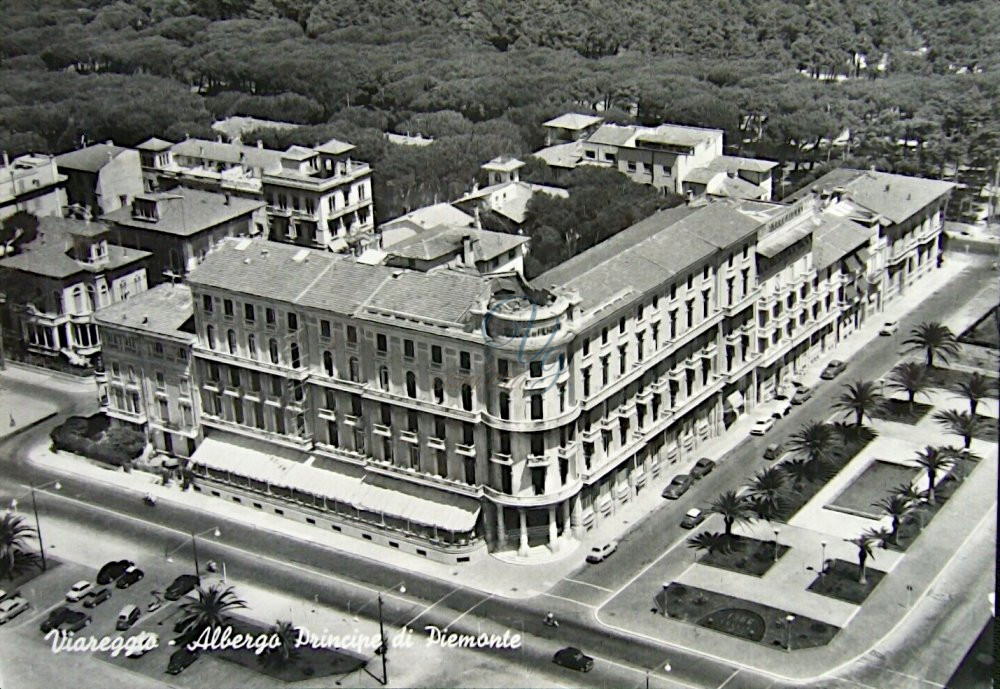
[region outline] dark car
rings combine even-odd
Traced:
[[[116,588],[123,589],[128,588],[139,581],[144,577],[144,572],[134,566],[130,566],[117,580],[115,584]]]
[[[80,611],[70,610],[58,626],[59,630],[70,633],[74,633],[80,631],[91,623],[91,617]]]
[[[97,584],[110,584],[120,577],[129,567],[134,566],[134,563],[128,560],[121,560],[117,561],[111,561],[105,564],[100,570],[96,579]]]
[[[805,386],[798,386],[796,389],[792,397],[791,402],[794,405],[798,405],[802,404],[812,397],[812,392],[810,388]]]
[[[691,486],[694,480],[692,477],[686,474],[681,474],[674,477],[670,484],[666,487],[662,493],[662,497],[669,499],[677,499],[683,495]]]
[[[73,610],[67,606],[59,606],[59,607],[50,612],[46,619],[40,624],[40,629],[43,633],[47,633],[53,629],[57,628]]]
[[[763,455],[764,459],[769,460],[774,460],[780,457],[784,451],[783,445],[780,443],[772,443],[765,448]]]
[[[691,478],[698,479],[708,474],[715,468],[716,464],[713,460],[706,458],[700,458],[692,468],[690,472]]]
[[[84,607],[89,608],[93,608],[110,598],[112,594],[109,588],[101,588],[93,593],[83,603]]]
[[[697,508],[691,508],[685,515],[680,525],[683,529],[692,529],[704,522],[707,516],[705,512]]]
[[[197,660],[200,655],[199,650],[192,651],[183,647],[171,654],[166,672],[173,675],[177,675]]]
[[[177,577],[164,592],[164,597],[168,600],[173,601],[177,600],[191,591],[200,583],[199,577],[191,574],[184,574]]]
[[[567,668],[584,672],[589,672],[594,667],[594,659],[582,653],[582,651],[573,647],[566,647],[556,652],[553,658],[553,662]]]
[[[831,360],[820,375],[820,378],[824,380],[830,380],[834,378],[845,370],[847,365],[843,362],[838,360]]]

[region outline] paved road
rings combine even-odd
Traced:
[[[315,594],[344,608],[370,602],[373,591],[407,581],[406,600],[390,599],[386,616],[398,623],[406,622],[426,605],[440,601],[420,617],[419,623],[470,629],[483,619],[522,629],[540,639],[576,645],[605,660],[586,680],[587,685],[641,686],[645,673],[634,668],[653,668],[651,686],[678,686],[673,682],[702,687],[731,687],[739,668],[677,649],[672,649],[600,627],[592,613],[643,568],[686,533],[677,526],[682,514],[692,506],[701,506],[723,490],[740,484],[766,463],[761,456],[765,444],[786,438],[803,422],[828,415],[829,401],[843,381],[878,378],[898,360],[900,343],[908,329],[920,321],[940,319],[979,290],[983,280],[995,277],[986,268],[973,271],[932,296],[916,313],[902,320],[899,335],[880,339],[851,359],[847,371],[836,381],[818,386],[814,399],[796,408],[764,438],[750,439],[738,447],[717,470],[699,482],[681,500],[664,505],[625,536],[610,566],[581,568],[547,594],[524,602],[501,599],[412,572],[396,570],[382,563],[262,531],[233,520],[208,518],[223,530],[222,544],[203,541],[198,555],[224,561],[243,572],[252,572],[255,582],[311,598]],[[57,420],[0,443],[0,457],[4,457],[4,475],[0,482],[7,495],[21,490],[10,484],[62,480],[65,499],[49,499],[47,508],[57,515],[104,527],[146,543],[160,543],[164,548],[176,545],[178,532],[200,531],[212,526],[203,514],[180,505],[162,503],[153,510],[143,506],[138,493],[103,484],[95,484],[25,463],[23,449],[31,438],[50,431]],[[86,397],[43,392],[69,414],[92,406],[91,392]],[[771,680],[740,670],[738,687],[771,686]],[[556,610],[562,623],[556,631],[540,623],[545,610]],[[645,610],[637,610],[636,615],[651,614]],[[669,662],[670,676],[662,669]],[[547,662],[541,655],[534,662]]]

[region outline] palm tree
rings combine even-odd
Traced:
[[[852,539],[844,539],[858,547],[858,559],[859,569],[858,582],[861,584],[866,584],[866,565],[868,558],[874,558],[874,554],[872,550],[872,543],[876,540],[870,532],[865,532],[859,537]]]
[[[698,551],[704,551],[710,554],[717,552],[725,553],[731,551],[731,540],[725,533],[704,531],[688,539],[687,544],[688,547]]]
[[[710,513],[720,514],[723,518],[725,525],[725,536],[731,538],[733,525],[737,523],[750,524],[753,520],[752,506],[746,498],[740,495],[734,490],[729,490],[718,496],[711,504],[708,509]]]
[[[832,428],[827,424],[815,421],[803,425],[800,429],[790,436],[788,444],[789,449],[804,455],[811,462],[820,462],[829,460],[832,454],[834,446],[834,440]]]
[[[903,520],[911,514],[916,507],[915,501],[905,494],[897,493],[880,500],[872,505],[878,507],[884,515],[890,517],[892,521],[891,530],[889,534],[888,542],[894,545],[898,543],[898,532]]]
[[[935,505],[935,489],[937,482],[937,476],[942,472],[946,471],[953,465],[955,460],[948,451],[941,451],[946,449],[927,446],[924,451],[917,453],[916,462],[925,470],[928,480],[927,499],[930,505]]]
[[[934,368],[934,361],[935,357],[947,362],[948,357],[955,356],[959,353],[959,345],[955,336],[949,328],[937,322],[922,323],[911,330],[909,337],[903,341],[903,345],[910,345],[906,352],[924,350],[926,358],[926,365],[928,369]]]
[[[749,486],[749,490],[747,494],[752,501],[754,507],[760,517],[768,520],[779,513],[785,502],[782,493],[787,481],[787,475],[778,466],[771,466],[756,473]]]
[[[893,535],[892,531],[883,527],[868,529],[865,534],[870,537],[872,542],[882,549],[887,549],[890,543],[892,543]]]
[[[278,620],[269,630],[267,634],[275,636],[279,641],[279,645],[273,648],[269,647],[260,657],[260,662],[264,667],[281,668],[298,658],[300,654],[297,645],[298,629],[289,621]]]
[[[981,429],[982,423],[979,417],[970,414],[964,411],[947,410],[936,411],[933,418],[938,422],[948,428],[948,431],[962,438],[964,442],[964,449],[970,448],[972,439]]]
[[[858,381],[843,386],[847,389],[833,402],[833,408],[848,413],[853,413],[855,417],[855,425],[859,427],[862,425],[864,416],[876,411],[883,405],[884,401],[883,397],[872,381]]]
[[[237,597],[232,586],[223,586],[219,584],[215,584],[206,590],[200,586],[197,590],[198,598],[187,602],[182,605],[184,616],[182,620],[185,626],[190,629],[197,628],[208,628],[222,625],[228,613],[238,609],[243,609],[247,607],[245,601]]]
[[[912,414],[916,394],[925,394],[931,386],[931,381],[927,373],[927,369],[923,364],[912,361],[899,363],[893,368],[888,377],[887,384],[889,388],[907,393],[910,411]]]
[[[12,579],[34,563],[35,553],[27,551],[27,541],[36,538],[35,530],[26,524],[23,517],[6,512],[0,519],[0,578]]]
[[[803,484],[816,479],[816,464],[804,458],[795,458],[781,463],[779,467],[793,483],[793,489],[797,491],[801,490]]]
[[[901,484],[892,491],[892,494],[900,496],[904,499],[911,501],[914,505],[916,507],[926,499],[926,492],[917,490],[912,484]]]
[[[959,383],[955,386],[955,390],[965,399],[969,402],[969,414],[975,416],[977,411],[980,400],[995,393],[997,386],[984,376],[977,372],[973,372],[966,380]]]

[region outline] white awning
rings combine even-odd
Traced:
[[[744,406],[745,400],[743,395],[740,391],[736,391],[727,396],[726,400],[730,406],[734,409],[740,408]]]

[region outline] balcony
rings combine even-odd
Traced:
[[[388,425],[380,424],[373,424],[372,426],[374,434],[386,437],[391,437],[392,435],[391,429]]]
[[[353,426],[357,427],[361,425],[362,421],[362,417],[357,415],[348,414],[344,414],[344,422],[346,425]]]
[[[475,445],[473,444],[465,445],[467,444],[456,444],[455,447],[456,453],[462,455],[470,457],[475,457],[476,455]]]
[[[505,453],[495,452],[489,460],[495,463],[506,464],[512,464],[512,455],[509,453]]]
[[[431,449],[443,451],[446,450],[446,444],[444,439],[435,437],[428,437],[426,443],[427,447],[431,448]]]
[[[530,467],[548,466],[551,462],[549,458],[543,454],[539,455],[531,454],[527,454],[527,465]]]
[[[400,438],[405,442],[417,445],[419,444],[419,436],[417,432],[408,430],[400,430]]]

